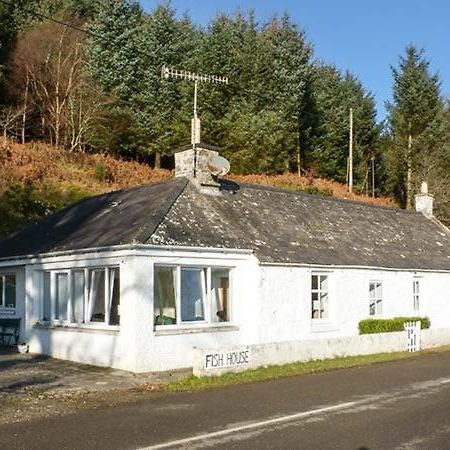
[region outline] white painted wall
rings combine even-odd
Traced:
[[[339,268],[332,270],[325,270],[297,267],[265,266],[261,269],[263,273],[263,288],[261,293],[263,301],[260,306],[260,341],[264,343],[304,339],[358,335],[358,324],[361,320],[369,318],[369,281],[381,281],[383,285],[383,312],[378,318],[389,318],[400,316],[426,316],[431,319],[431,328],[450,327],[450,273],[416,272],[388,270],[349,269]],[[329,277],[330,320],[311,320],[311,273],[327,273]],[[413,311],[413,280],[415,276],[420,278],[420,311]]]
[[[31,353],[46,354],[57,358],[139,372],[166,370],[192,366],[192,350],[195,346],[212,345],[219,346],[231,343],[258,342],[256,314],[257,309],[257,293],[254,287],[258,282],[260,270],[256,259],[247,253],[203,252],[157,251],[141,249],[137,251],[107,252],[74,255],[52,256],[34,261],[23,269],[13,269],[23,273],[18,279],[18,301],[17,316],[23,319],[24,329],[20,340],[28,342]],[[153,267],[155,263],[162,264],[180,264],[227,267],[232,268],[232,322],[225,324],[201,324],[192,334],[192,329],[161,330],[155,333],[153,322]],[[41,319],[43,310],[42,271],[107,266],[120,266],[120,328],[85,326],[43,326]]]
[[[279,365],[296,362],[302,362],[312,360],[320,360],[341,357],[389,352],[407,351],[407,340],[405,332],[397,332],[393,333],[383,333],[345,337],[310,339],[251,345],[243,347],[229,346],[229,350],[235,352],[248,351],[248,363],[233,367],[217,368],[209,369],[205,367],[205,356],[215,349],[195,349],[193,356],[193,373],[198,376],[207,375],[219,375],[231,371],[235,372],[267,365]]]
[[[146,248],[141,246],[136,248],[48,256],[30,261],[25,267],[9,268],[17,271],[17,300],[16,316],[23,318],[22,340],[29,342],[31,352],[47,354],[59,358],[139,372],[170,370],[179,368],[192,367],[194,348],[209,349],[299,341],[310,342],[324,339],[357,336],[359,321],[369,317],[369,281],[383,282],[383,317],[415,315],[429,316],[433,329],[450,327],[450,273],[397,271],[393,270],[345,268],[318,268],[260,265],[257,259],[249,253],[224,251]],[[121,323],[119,329],[65,328],[44,328],[36,325],[40,320],[42,308],[38,271],[87,267],[100,267],[109,265],[119,266],[121,279]],[[218,266],[231,268],[232,309],[231,322],[224,324],[198,324],[194,326],[153,328],[153,270],[154,264]],[[316,321],[311,320],[311,276],[313,272],[329,274],[330,320]],[[421,309],[419,313],[413,311],[412,281],[415,275],[421,277]],[[450,343],[450,334],[442,333],[430,336],[431,342]],[[292,352],[288,344],[283,344],[287,353]]]
[[[29,336],[27,342],[29,345],[30,353],[42,354],[49,355],[56,358],[100,366],[119,368],[126,370],[133,370],[124,361],[121,345],[123,338],[119,332],[110,332],[98,330],[87,330],[64,328],[53,328],[51,329],[34,327]]]
[[[151,260],[153,264],[183,264],[188,266],[197,265],[228,267],[232,268],[231,279],[231,291],[232,304],[231,319],[229,323],[195,325],[175,327],[173,325],[153,331],[153,288],[150,289],[151,295],[149,302],[150,308],[147,313],[145,323],[139,318],[140,326],[145,327],[153,335],[150,340],[138,342],[141,348],[138,371],[160,371],[192,367],[192,357],[194,347],[219,347],[234,344],[259,343],[258,329],[259,297],[260,268],[256,259],[252,256],[230,258],[226,255],[219,255],[197,258],[193,255],[189,257],[172,256],[159,256]],[[149,280],[153,281],[153,266],[148,275]]]

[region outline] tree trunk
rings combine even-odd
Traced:
[[[155,161],[154,165],[155,169],[160,169],[161,167],[161,154],[160,152],[156,152],[155,155]]]
[[[300,143],[298,143],[297,146],[297,171],[298,177],[301,177],[301,150]]]
[[[26,125],[27,105],[28,98],[29,84],[29,75],[27,71],[26,77],[26,81],[24,98],[24,102],[22,116],[22,129],[21,136],[22,144],[25,144],[26,130]]]
[[[408,139],[407,161],[407,168],[406,191],[406,208],[408,209],[412,209],[412,169],[411,158],[412,140],[412,136],[413,135],[409,134]]]

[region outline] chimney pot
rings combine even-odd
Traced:
[[[430,220],[433,216],[433,205],[434,197],[428,193],[428,184],[424,181],[421,185],[420,193],[415,195],[415,205],[416,211],[420,212]]]

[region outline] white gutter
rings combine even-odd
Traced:
[[[60,257],[82,255],[96,253],[114,253],[130,251],[135,255],[138,250],[146,251],[152,250],[170,252],[208,253],[223,254],[252,255],[254,250],[229,248],[218,248],[191,246],[160,245],[144,244],[126,244],[122,245],[103,247],[98,247],[50,252],[39,254],[34,254],[0,258],[0,266],[15,265],[34,264],[40,262],[45,258],[56,258]]]
[[[434,269],[412,268],[393,268],[389,267],[377,266],[345,265],[337,265],[333,264],[327,265],[322,264],[300,263],[288,263],[266,262],[260,262],[260,265],[268,267],[272,266],[275,267],[290,267],[309,268],[317,270],[329,270],[343,269],[366,270],[374,270],[402,272],[422,272],[445,273],[450,273],[450,269]]]

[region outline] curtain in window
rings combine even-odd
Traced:
[[[108,303],[109,313],[109,325],[119,325],[120,321],[120,313],[119,309],[120,305],[120,272],[118,268],[110,268],[109,271],[109,299]]]
[[[196,321],[201,321],[205,320],[204,311],[204,304],[206,296],[206,269],[185,269],[181,268],[181,290],[180,294],[181,308],[181,319],[183,322]]]
[[[76,323],[80,324],[84,322],[85,286],[85,276],[84,271],[74,271],[73,274],[73,281],[72,304],[72,321]]]
[[[212,316],[211,318],[213,322],[223,322],[229,320],[229,271],[226,269],[211,269],[211,294]]]
[[[155,325],[168,325],[176,323],[176,268],[172,267],[165,267],[155,266],[154,273],[154,321]]]
[[[105,270],[94,269],[90,271],[89,295],[88,306],[88,322],[105,322],[105,295]]]
[[[68,273],[60,273],[56,275],[56,291],[55,314],[55,318],[61,321],[66,321],[68,318],[68,296],[69,292]]]

